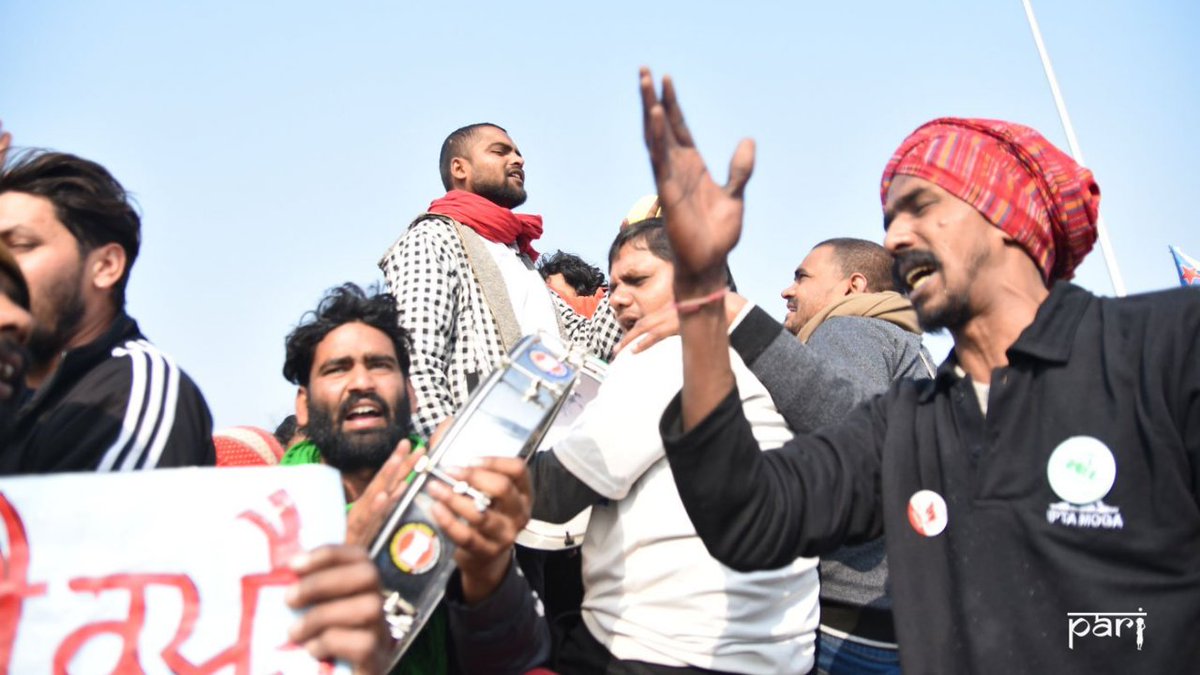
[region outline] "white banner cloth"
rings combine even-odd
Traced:
[[[287,643],[287,630],[298,615],[286,606],[283,595],[296,578],[286,564],[296,553],[345,539],[344,492],[337,472],[325,466],[180,469],[108,474],[64,474],[0,479],[0,672],[93,674],[328,673],[335,670],[312,659],[303,649]]]

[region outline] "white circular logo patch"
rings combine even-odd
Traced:
[[[1067,502],[1078,505],[1090,504],[1100,500],[1109,493],[1115,481],[1116,465],[1113,453],[1105,444],[1095,438],[1087,436],[1074,436],[1063,441],[1053,450],[1047,465],[1047,476],[1050,486],[1056,495]]]
[[[942,496],[932,490],[920,490],[910,497],[908,508],[908,515],[910,523],[916,532],[927,537],[933,537],[942,533],[948,522],[948,513],[946,504]]]

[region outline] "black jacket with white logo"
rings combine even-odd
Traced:
[[[145,340],[135,321],[122,312],[99,340],[67,352],[54,374],[22,404],[15,417],[9,439],[0,450],[0,474],[48,473],[74,471],[118,471],[170,467],[214,465],[211,416],[200,390],[170,357]]]
[[[844,422],[795,439],[776,451],[760,452],[743,415],[736,390],[697,427],[683,435],[678,397],[665,412],[661,427],[674,479],[696,529],[715,558],[738,570],[767,569],[886,533],[897,636],[904,673],[993,673],[1198,672],[1200,664],[1200,476],[1200,292],[1182,289],[1121,299],[1098,298],[1077,287],[1060,282],[1007,354],[1010,365],[993,371],[985,418],[970,380],[957,376],[953,354],[931,382],[900,381],[884,394],[856,408]],[[833,396],[837,392],[812,390],[811,396]]]

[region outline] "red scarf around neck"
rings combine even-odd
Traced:
[[[479,235],[490,241],[507,245],[516,244],[519,250],[535,262],[539,254],[531,245],[532,241],[541,237],[543,230],[542,217],[538,215],[517,214],[482,197],[462,190],[451,190],[443,197],[431,202],[427,212],[450,217],[474,230]]]

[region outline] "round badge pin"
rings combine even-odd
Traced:
[[[440,558],[441,552],[441,543],[436,531],[429,524],[421,522],[412,522],[404,525],[397,530],[389,546],[389,551],[392,562],[401,572],[417,575],[425,573],[434,567]]]
[[[1112,452],[1101,440],[1088,436],[1075,436],[1062,441],[1051,454],[1047,466],[1047,478],[1051,488],[1058,497],[1072,504],[1085,505],[1099,501],[1109,493],[1115,481],[1116,473],[1116,462]]]
[[[943,532],[948,522],[948,512],[946,502],[940,494],[931,490],[920,490],[910,497],[908,508],[908,515],[910,524],[917,533],[927,537],[935,537]]]

